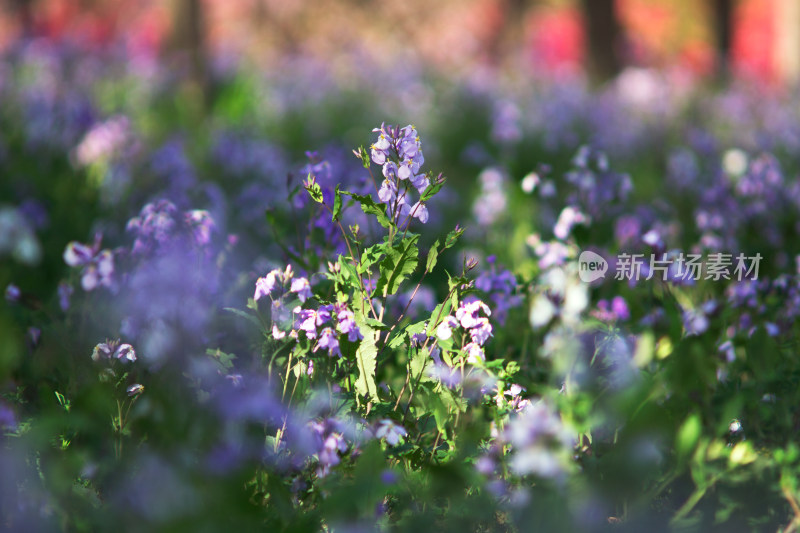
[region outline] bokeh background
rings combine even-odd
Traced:
[[[163,0],[6,0],[0,20],[0,49],[7,49],[22,36],[59,41],[67,40],[89,49],[113,49],[139,61],[152,61],[178,51],[191,55],[198,71],[206,67],[202,64],[223,57],[245,58],[268,69],[288,54],[308,56],[346,68],[366,58],[384,65],[416,64],[447,73],[501,66],[535,72],[575,75],[588,71],[597,79],[609,78],[626,66],[680,68],[696,76],[708,76],[728,69],[737,75],[756,77],[768,83],[795,81],[800,71],[800,8],[791,0],[444,0],[433,3],[417,0],[398,2],[378,0]]]

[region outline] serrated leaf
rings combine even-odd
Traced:
[[[371,328],[378,330],[387,330],[388,326],[382,322],[376,319],[368,317],[365,317],[364,322]]]
[[[380,243],[367,248],[363,251],[360,262],[358,266],[358,273],[364,273],[368,271],[370,267],[377,263],[384,255],[384,251],[386,247],[386,243]]]
[[[418,249],[416,244],[419,237],[418,235],[410,235],[385,251],[386,257],[380,264],[380,277],[376,285],[376,291],[384,296],[395,294],[404,280],[415,270],[418,263]]]
[[[381,226],[388,228],[392,225],[386,213],[385,205],[376,203],[370,195],[360,195],[352,193],[347,193],[356,201],[359,203],[363,212],[368,215],[374,215]]]
[[[431,359],[430,353],[427,348],[423,349],[421,347],[416,349],[411,349],[412,352],[410,360],[410,365],[411,379],[416,380],[420,379],[429,359]]]
[[[439,240],[437,239],[431,247],[427,255],[426,268],[427,272],[431,272],[437,263],[438,259],[438,252]]]
[[[355,389],[361,396],[367,396],[371,399],[378,400],[377,387],[375,383],[375,378],[377,355],[378,350],[376,344],[379,336],[379,332],[368,328],[360,328],[364,337],[361,342],[356,352],[356,361],[359,374],[358,378],[355,383]]]

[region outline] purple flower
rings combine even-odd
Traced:
[[[389,419],[382,419],[378,424],[378,426],[375,432],[376,438],[385,438],[388,444],[395,447],[399,442],[401,437],[407,436],[407,431],[401,426]]]
[[[385,179],[382,184],[378,192],[378,197],[381,203],[388,203],[392,202],[396,199],[397,193],[397,189],[393,181]]]
[[[122,344],[115,350],[114,357],[119,360],[125,362],[135,362],[137,358],[135,352],[133,348],[130,344]]]
[[[282,271],[275,269],[268,273],[265,277],[258,278],[256,282],[256,287],[253,300],[258,301],[260,298],[270,296],[275,287],[277,282],[281,281],[282,277]]]
[[[337,327],[340,333],[348,335],[348,340],[352,343],[364,338],[355,322],[353,311],[348,310],[342,303],[337,312],[337,320],[338,322]]]
[[[488,306],[479,300],[474,300],[470,302],[462,302],[459,308],[456,312],[456,318],[466,330],[474,327],[483,326],[479,314],[481,310],[488,316],[490,316],[491,312]]]
[[[477,364],[485,361],[485,353],[481,345],[475,342],[467,343],[463,348],[467,355],[467,362],[471,364]]]
[[[620,296],[616,296],[612,299],[611,306],[611,312],[615,315],[617,319],[624,321],[630,319],[630,313],[626,302],[624,298]]]
[[[195,242],[200,246],[205,246],[209,244],[211,239],[211,233],[216,227],[215,222],[207,210],[190,210],[185,213],[185,219],[187,224],[192,230]]]
[[[328,350],[328,355],[342,357],[337,336],[333,329],[329,327],[325,327],[321,333],[317,345],[314,349],[315,352],[319,348],[324,348]]]
[[[67,265],[74,267],[83,267],[81,282],[83,289],[88,292],[93,290],[99,286],[113,287],[114,262],[113,253],[109,250],[99,250],[102,237],[98,234],[92,247],[75,241],[70,242],[65,249],[63,257]]]
[[[427,222],[429,218],[429,213],[427,208],[424,203],[420,202],[416,202],[410,210],[411,215],[419,220],[423,224]]]
[[[100,343],[95,346],[91,357],[93,361],[97,362],[103,359],[110,359],[114,351],[110,343]]]
[[[144,391],[144,386],[140,384],[133,384],[126,389],[127,395],[130,397],[138,396],[140,394]]]
[[[452,338],[452,329],[458,327],[458,322],[453,316],[449,315],[444,317],[440,323],[437,327],[436,333],[437,337],[441,340],[446,340]]]
[[[590,218],[584,214],[578,209],[569,205],[561,211],[554,229],[554,235],[559,239],[563,240],[567,238],[571,232],[573,227],[578,224],[587,224],[590,222]]]
[[[311,298],[312,294],[310,286],[308,279],[304,277],[296,278],[291,282],[290,292],[296,293],[302,302],[305,302],[309,298]]]
[[[74,291],[73,287],[69,284],[63,281],[59,283],[58,290],[59,305],[61,309],[65,312],[69,309],[70,305],[70,300],[71,296]]]
[[[5,300],[11,303],[15,303],[18,302],[21,296],[21,292],[20,288],[16,285],[11,283],[6,287],[5,294]]]

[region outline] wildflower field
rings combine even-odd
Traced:
[[[800,312],[800,93],[737,81],[712,87],[671,73],[632,68],[598,89],[575,77],[532,79],[484,72],[448,78],[412,65],[385,68],[365,61],[344,75],[308,59],[294,58],[269,71],[216,62],[207,95],[201,98],[167,68],[33,41],[10,48],[0,59],[0,320],[0,531],[268,531],[272,532],[795,531],[800,524],[800,365],[796,319]]]

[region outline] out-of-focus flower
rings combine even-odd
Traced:
[[[66,312],[70,306],[70,298],[74,291],[73,286],[63,281],[58,284],[58,291],[59,305],[62,311]]]
[[[11,303],[15,303],[18,302],[22,294],[20,289],[16,284],[10,283],[6,288],[5,293],[5,300]]]
[[[133,384],[126,389],[127,395],[130,397],[138,396],[140,394],[144,391],[144,386],[140,384]]]
[[[401,438],[407,435],[407,431],[401,426],[389,419],[382,419],[378,424],[375,434],[377,438],[385,438],[388,444],[395,447],[399,442]]]
[[[115,116],[95,125],[86,134],[74,151],[74,160],[81,165],[86,166],[98,161],[108,160],[131,145],[132,135],[129,118],[123,116]]]
[[[42,249],[33,229],[27,220],[17,209],[10,207],[0,207],[0,257],[9,253],[13,258],[23,264],[34,265],[41,261]]]
[[[108,288],[113,288],[114,260],[113,253],[109,250],[100,250],[102,236],[98,233],[92,246],[73,241],[68,244],[63,255],[66,264],[72,267],[83,267],[81,281],[81,285],[86,292],[91,291],[100,286],[104,286]]]
[[[478,178],[481,189],[473,204],[473,214],[480,225],[484,226],[488,226],[492,224],[506,211],[508,202],[506,194],[506,183],[507,179],[504,173],[500,169],[493,167],[489,167],[481,172]]]
[[[518,475],[532,474],[547,478],[560,478],[568,471],[572,446],[575,442],[575,432],[565,425],[556,411],[542,400],[529,403],[526,408],[511,418],[502,436],[502,440],[511,445],[510,467]]]
[[[562,240],[567,238],[575,225],[580,224],[587,224],[591,222],[590,217],[587,216],[578,209],[572,206],[568,206],[561,211],[554,229],[554,235],[558,238]]]

